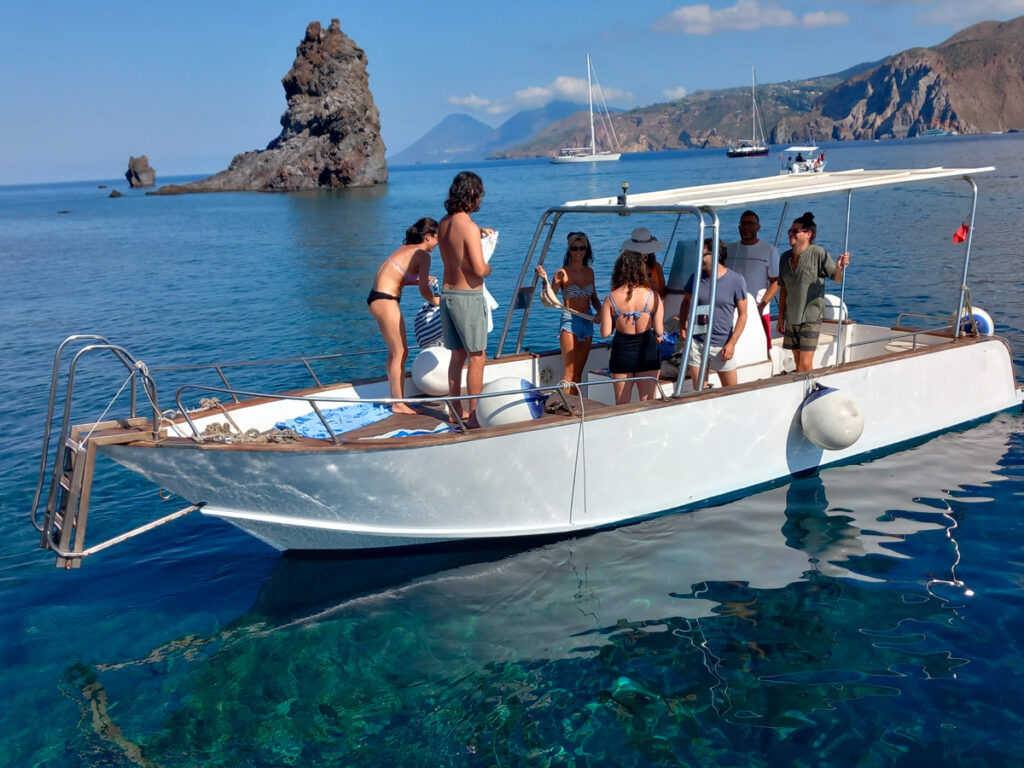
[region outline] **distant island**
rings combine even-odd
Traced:
[[[1024,128],[1024,16],[1005,22],[983,22],[962,30],[934,48],[912,48],[880,61],[861,64],[839,73],[805,80],[757,85],[757,101],[772,144],[870,139],[912,138],[934,129],[965,135]],[[750,91],[747,84],[731,89],[697,91],[677,100],[616,113],[611,118],[624,153],[725,146],[749,133]],[[496,134],[528,113],[520,113],[495,130],[467,115],[450,116],[412,146],[390,158],[393,163],[460,161],[554,156],[562,146],[577,146],[589,139],[589,121],[583,106],[566,116],[549,120],[530,136],[513,145],[495,146]],[[453,130],[465,131],[469,120],[477,124],[471,142]]]

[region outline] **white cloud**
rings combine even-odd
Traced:
[[[511,112],[540,107],[556,99],[585,103],[588,99],[586,78],[559,76],[547,86],[530,86],[516,91],[512,96],[493,100],[481,98],[474,95],[466,96],[449,96],[446,101],[450,104],[462,106],[491,115],[498,115]],[[601,87],[605,102],[624,103],[632,102],[635,98],[631,92],[620,89]],[[595,99],[600,97],[595,84]]]
[[[676,100],[681,99],[687,94],[687,89],[682,86],[678,86],[670,89],[665,89],[661,92],[663,96],[670,100]]]
[[[708,4],[682,6],[665,15],[652,25],[657,31],[695,35],[711,35],[728,31],[748,31],[766,28],[794,27],[813,28],[831,25],[849,24],[849,17],[844,13],[837,11],[818,11],[805,14],[801,17],[773,2],[761,3],[757,0],[739,0],[728,8],[714,9]]]
[[[1000,19],[1005,20],[1024,13],[1024,0],[971,0],[971,2],[926,2],[912,4],[931,6],[920,12],[913,21],[920,24],[931,24],[950,25],[956,30],[984,20]]]
[[[851,21],[846,14],[838,11],[818,11],[803,15],[802,24],[805,28],[816,28],[828,26],[838,26],[847,24]]]
[[[467,107],[471,109],[483,111],[491,104],[490,100],[478,97],[472,94],[464,97],[454,96],[449,96],[446,101],[450,104]]]

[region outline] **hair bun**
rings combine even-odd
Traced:
[[[814,214],[813,213],[808,211],[809,212],[805,212],[801,218],[805,219],[809,222],[813,222],[814,218]]]

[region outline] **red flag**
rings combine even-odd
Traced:
[[[964,242],[967,238],[969,232],[969,228],[964,222],[956,231],[953,236],[952,241],[955,244]]]

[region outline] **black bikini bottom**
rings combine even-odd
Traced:
[[[393,300],[397,302],[399,301],[399,297],[372,289],[370,290],[367,300],[367,304],[370,305],[375,301],[380,299]]]

